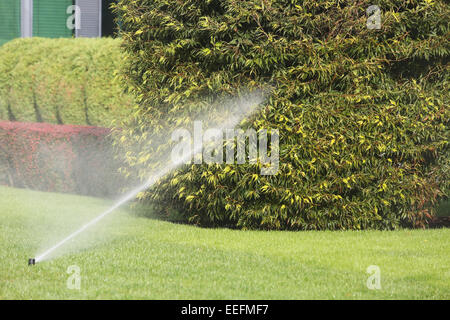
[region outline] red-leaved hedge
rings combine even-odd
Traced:
[[[97,196],[108,196],[117,192],[117,168],[114,163],[111,144],[109,137],[110,129],[90,126],[58,125],[43,123],[31,123],[0,121],[0,184],[46,191],[74,193]]]

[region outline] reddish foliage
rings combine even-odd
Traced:
[[[108,195],[110,191],[105,185],[107,178],[113,173],[111,146],[108,137],[111,129],[88,126],[62,125],[56,125],[44,123],[28,123],[0,121],[0,183],[9,185],[46,191],[63,192],[96,195]]]

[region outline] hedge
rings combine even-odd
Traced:
[[[117,70],[121,67],[124,56],[120,47],[120,40],[107,38],[95,39],[82,38],[72,39],[59,39],[27,38],[25,39],[16,39],[0,46],[0,119],[13,121],[36,122],[43,122],[57,124],[67,124],[90,125],[110,127],[113,121],[127,117],[131,112],[134,102],[130,95],[123,90],[123,86],[116,78]]]
[[[250,90],[272,86],[273,90],[263,110],[246,125],[256,129],[277,128],[280,133],[280,170],[276,176],[259,176],[260,165],[190,165],[179,169],[140,197],[144,201],[152,201],[165,214],[179,213],[187,221],[204,226],[229,226],[243,228],[300,230],[393,229],[401,226],[424,227],[433,213],[433,204],[449,191],[449,73],[450,31],[448,21],[450,6],[446,1],[418,1],[382,0],[375,2],[381,10],[381,30],[367,28],[367,9],[374,1],[316,0],[179,1],[156,0],[120,0],[114,9],[121,16],[124,44],[127,54],[127,68],[124,76],[139,99],[140,109],[119,138],[129,165],[127,175],[138,175],[144,180],[154,165],[152,155],[142,147],[160,123],[172,123],[193,117],[203,104],[220,96],[236,96],[244,88]]]
[[[0,184],[45,191],[74,193],[95,196],[112,196],[118,194],[120,181],[117,171],[118,166],[113,158],[112,145],[109,137],[110,129],[90,126],[56,125],[41,123],[31,123],[0,121]]]

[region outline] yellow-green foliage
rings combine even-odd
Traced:
[[[117,39],[88,39],[84,38],[74,39],[57,39],[29,38],[27,39],[17,39],[7,43],[0,47],[0,119],[7,120],[72,124],[85,124],[109,127],[113,119],[120,119],[129,115],[133,102],[131,96],[124,91],[122,85],[116,78],[117,71],[123,63],[124,55],[120,47],[121,41]]]
[[[259,165],[195,165],[184,167],[162,181],[142,198],[152,200],[168,213],[178,211],[185,220],[207,226],[231,226],[268,229],[389,229],[404,225],[417,227],[425,225],[434,202],[449,189],[449,52],[449,6],[446,1],[390,0],[376,1],[382,12],[380,31],[366,27],[368,17],[366,11],[373,1],[318,0],[213,0],[209,1],[121,0],[116,7],[123,25],[123,36],[130,61],[126,75],[131,87],[141,99],[140,113],[123,133],[121,144],[127,146],[127,159],[132,168],[127,174],[138,174],[145,180],[151,160],[146,151],[136,147],[135,135],[157,126],[161,119],[189,117],[196,104],[205,99],[227,93],[233,95],[242,87],[255,88],[271,85],[274,89],[264,110],[248,124],[257,129],[276,128],[280,131],[280,172],[275,176],[259,176]]]

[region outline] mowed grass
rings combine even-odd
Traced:
[[[0,299],[395,299],[450,299],[450,230],[417,230],[346,232],[272,232],[219,229],[205,229],[136,216],[127,207],[119,210],[63,247],[54,259],[41,262],[32,267],[27,266],[27,259],[49,247],[107,208],[112,201],[91,198],[0,187]],[[369,265],[378,265],[381,271],[381,290],[369,290],[365,284],[369,275],[366,270]],[[80,268],[81,290],[69,289],[67,285],[70,275],[66,270],[74,264]]]

